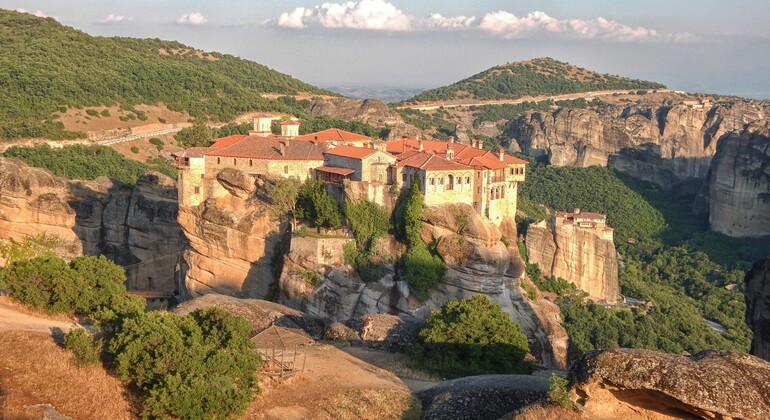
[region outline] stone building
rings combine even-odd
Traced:
[[[582,212],[580,208],[575,208],[572,213],[556,211],[553,215],[552,220],[552,224],[554,229],[567,225],[579,228],[592,230],[604,239],[612,241],[614,238],[614,229],[606,225],[606,215],[589,212]]]

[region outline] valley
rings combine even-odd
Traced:
[[[760,418],[770,404],[766,301],[770,297],[766,258],[770,254],[770,101],[681,92],[666,85],[595,72],[549,58],[505,64],[391,105],[374,99],[348,99],[255,63],[161,39],[97,38],[50,20],[0,9],[0,32],[9,46],[0,62],[12,62],[0,103],[0,330],[4,330],[0,365],[0,415],[35,419],[43,409],[74,418],[201,417],[242,416],[246,418],[675,418],[685,416]],[[70,61],[66,53],[51,59],[55,66],[32,70],[28,62],[8,59],[9,51],[36,48],[48,58],[54,38],[64,49],[90,44]],[[302,367],[296,362],[283,364],[289,346],[258,341],[260,334],[281,328],[303,353]],[[112,402],[91,414],[84,408],[96,391],[86,376],[96,377]],[[31,81],[20,94],[18,73],[34,80],[60,76],[52,92]],[[559,409],[553,391],[561,376],[566,407]],[[71,88],[76,67],[91,76]],[[92,364],[75,371],[74,364],[93,351]],[[289,374],[272,378],[265,368],[271,363]],[[82,331],[87,340],[78,348],[69,330]],[[68,401],[66,389],[82,389],[81,398]],[[50,390],[44,386],[47,374],[59,378]],[[115,68],[131,68],[129,80]]]

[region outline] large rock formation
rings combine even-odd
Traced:
[[[182,236],[176,220],[178,211],[175,181],[162,174],[151,171],[141,177],[135,186],[131,187],[103,178],[88,182],[72,181],[54,176],[47,170],[29,167],[18,161],[0,158],[0,239],[18,239],[43,233],[56,235],[64,241],[66,250],[70,256],[104,254],[126,268],[129,288],[173,292],[176,288],[175,280],[178,270]]]
[[[730,133],[721,138],[707,177],[702,190],[709,213],[709,219],[712,230],[736,237],[770,236],[770,121],[766,120],[749,124],[742,130]]]
[[[635,177],[653,182],[665,187],[704,178],[709,168],[709,163],[717,148],[717,140],[727,132],[741,128],[745,123],[766,118],[768,114],[768,104],[754,101],[738,101],[731,107],[719,105],[696,108],[682,104],[662,106],[658,105],[604,106],[598,110],[584,109],[561,109],[551,112],[529,112],[510,123],[506,133],[524,153],[534,156],[547,156],[553,165],[586,167],[591,165],[610,166]]]
[[[770,362],[742,353],[721,351],[705,351],[689,357],[638,349],[615,349],[586,353],[572,365],[569,376],[573,393],[587,418],[660,419],[687,418],[766,419],[770,409]]]
[[[354,121],[366,123],[376,127],[389,128],[387,139],[399,139],[404,136],[414,138],[422,134],[420,129],[404,122],[400,115],[387,105],[379,100],[373,99],[357,100],[346,98],[334,98],[330,99],[315,99],[310,105],[310,114],[318,116],[326,116],[347,121]]]
[[[343,322],[368,313],[408,314],[423,318],[427,317],[431,308],[438,308],[450,300],[484,294],[497,303],[520,325],[529,338],[531,350],[541,362],[549,366],[565,368],[567,353],[567,334],[561,326],[558,307],[546,300],[530,300],[521,292],[519,280],[523,272],[523,264],[515,248],[508,249],[500,240],[502,234],[498,228],[466,205],[447,205],[428,208],[424,218],[423,239],[427,242],[438,242],[437,251],[448,267],[444,282],[435,289],[427,301],[421,302],[412,296],[407,283],[398,277],[394,266],[389,265],[381,280],[365,283],[359,278],[351,267],[344,264],[341,249],[343,243],[353,239],[293,238],[290,251],[280,278],[279,298],[281,302],[316,315]],[[375,254],[384,261],[395,261],[404,250],[393,239],[383,239],[377,244]],[[505,223],[508,228],[513,224]]]
[[[529,262],[539,264],[542,273],[546,276],[560,277],[574,284],[581,290],[587,292],[592,299],[615,303],[620,296],[618,280],[618,268],[617,255],[613,241],[604,237],[594,229],[577,227],[572,225],[560,225],[551,230],[542,223],[538,225],[530,225],[527,230],[525,243]]]
[[[254,298],[267,298],[278,274],[281,270],[282,257],[289,240],[288,222],[279,221],[273,213],[266,195],[272,181],[259,175],[256,179],[245,176],[240,170],[228,169],[220,173],[213,182],[219,187],[207,189],[215,192],[198,206],[180,206],[178,221],[189,244],[184,251],[185,272],[183,296],[192,297],[208,293],[216,293]]]
[[[754,334],[751,347],[751,354],[770,361],[770,256],[756,262],[745,277],[745,296],[746,308],[745,319]]]

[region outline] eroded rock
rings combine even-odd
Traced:
[[[751,270],[745,275],[745,292],[746,311],[745,316],[746,322],[752,330],[753,334],[753,338],[751,348],[751,354],[766,360],[770,361],[770,257],[758,261],[754,264]]]

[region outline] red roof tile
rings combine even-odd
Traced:
[[[233,135],[216,139],[214,143],[209,148],[215,149],[219,149],[231,146],[241,140],[248,136],[239,134],[237,135]]]
[[[214,149],[204,154],[208,156],[217,156],[240,157],[263,159],[288,160],[323,160],[320,148],[314,144],[309,142],[302,142],[272,137],[246,136],[242,140],[224,148]],[[281,153],[281,144],[283,144],[283,153]]]
[[[325,130],[295,137],[296,140],[324,142],[329,141],[373,141],[373,138],[363,135],[335,128],[331,128]]]
[[[424,151],[411,153],[399,161],[395,166],[403,166],[416,168],[428,171],[433,170],[466,170],[470,169],[468,166],[452,161],[443,158]]]
[[[316,168],[314,168],[318,171],[346,176],[351,174],[355,172],[353,169],[334,167],[325,166],[321,166]]]
[[[330,155],[339,156],[356,159],[364,159],[378,152],[378,150],[374,149],[365,148],[352,146],[342,145],[327,150],[323,155]]]

